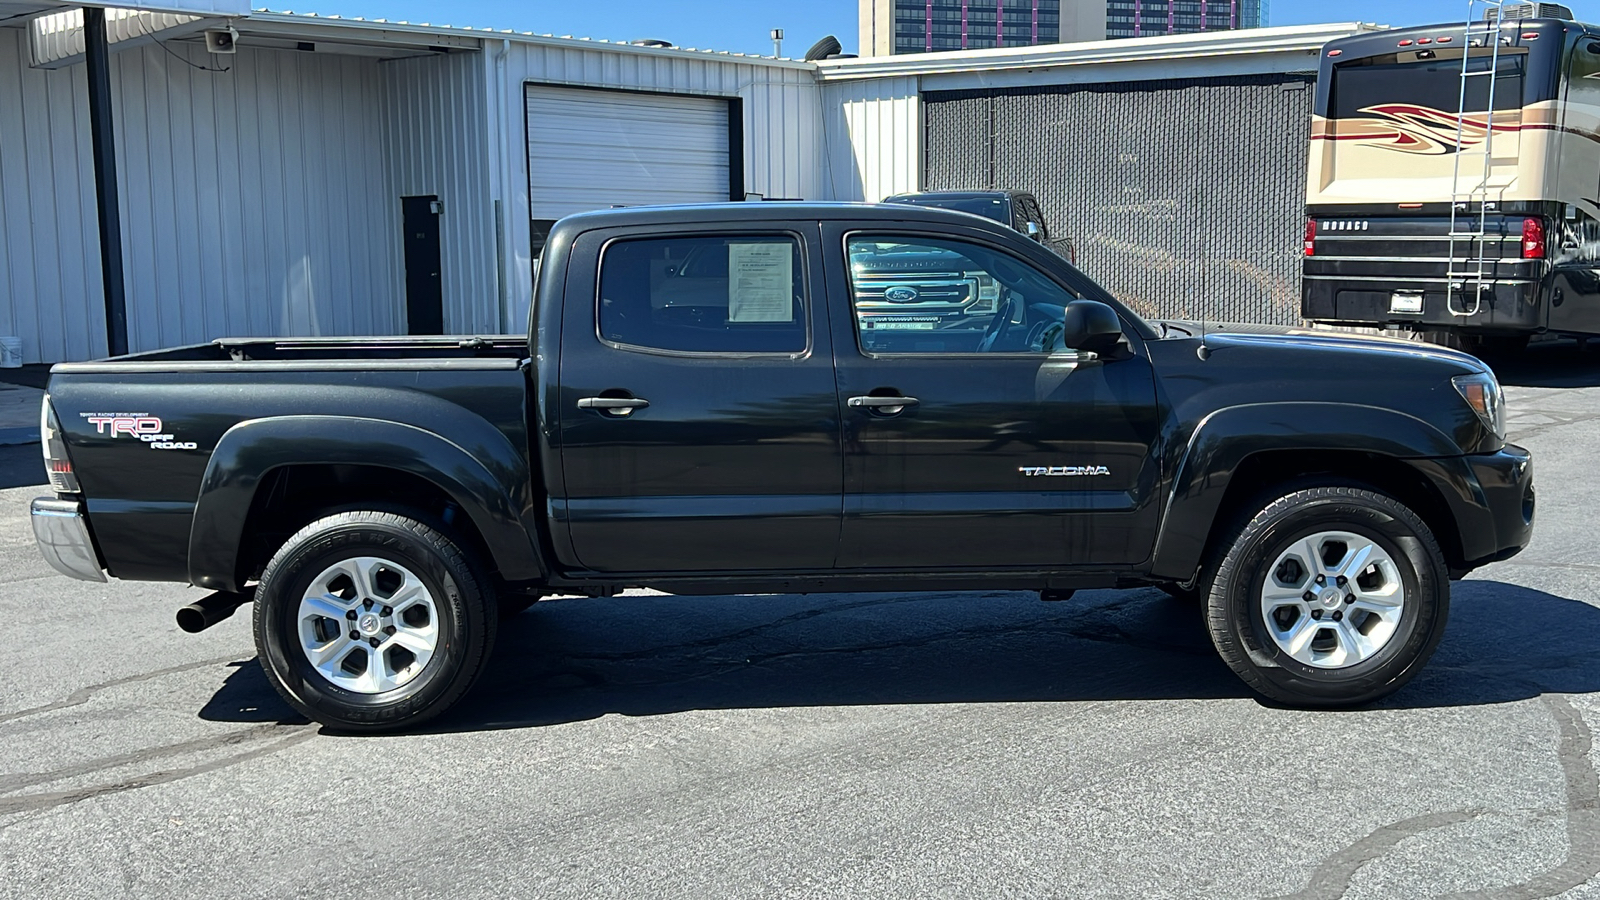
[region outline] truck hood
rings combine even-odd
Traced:
[[[1308,431],[1336,435],[1371,433],[1379,421],[1409,421],[1438,436],[1415,451],[1420,457],[1492,452],[1504,444],[1470,407],[1452,380],[1462,375],[1493,375],[1486,365],[1470,355],[1432,345],[1387,338],[1267,326],[1206,326],[1203,344],[1198,325],[1166,322],[1157,324],[1164,338],[1146,343],[1159,383],[1181,422],[1194,426],[1222,410],[1250,407],[1290,433]]]
[[[1470,354],[1436,345],[1398,338],[1291,326],[1245,323],[1201,323],[1189,320],[1166,319],[1151,321],[1163,340],[1190,340],[1205,337],[1208,344],[1214,339],[1223,339],[1234,345],[1232,338],[1250,338],[1244,344],[1265,343],[1288,347],[1319,348],[1360,352],[1389,351],[1466,367],[1465,372],[1491,371],[1486,365]]]

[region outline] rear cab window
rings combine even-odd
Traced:
[[[600,263],[597,327],[600,339],[621,349],[697,354],[800,354],[810,347],[805,273],[799,238],[788,234],[742,234],[677,236],[619,240],[605,246]]]

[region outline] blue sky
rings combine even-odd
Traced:
[[[856,50],[857,0],[450,0],[294,0],[274,0],[271,8],[307,12],[478,27],[490,27],[621,40],[658,37],[685,46],[750,53],[771,53],[770,29],[785,28],[784,55],[798,57],[817,39],[826,34],[836,34],[849,52]],[[1284,25],[1357,20],[1399,25],[1460,20],[1467,4],[1460,0],[1271,0],[1270,25]],[[1566,0],[1581,20],[1594,21],[1600,13],[1600,0]]]

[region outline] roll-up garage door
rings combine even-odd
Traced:
[[[719,202],[731,199],[729,105],[726,99],[562,88],[528,85],[526,91],[531,219],[554,220],[570,214],[618,206]]]

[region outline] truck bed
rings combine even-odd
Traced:
[[[522,359],[528,355],[528,339],[521,335],[498,335],[490,336],[456,335],[452,336],[410,336],[255,338],[221,338],[208,343],[144,352],[85,364],[68,364],[68,370],[86,366],[123,366],[128,364],[262,362],[268,361],[297,362],[399,360],[427,360],[431,361],[501,359]]]
[[[94,517],[97,538],[109,573],[123,579],[190,581],[189,556],[195,506],[215,452],[232,428],[254,420],[291,418],[347,422],[353,417],[400,423],[413,431],[443,436],[507,477],[506,496],[525,508],[529,486],[525,375],[518,368],[528,353],[526,337],[425,337],[230,339],[97,361],[59,364],[51,371],[50,396],[80,475],[87,511]],[[312,439],[296,438],[290,441],[329,478],[343,477]],[[373,463],[405,467],[374,446],[364,456]],[[108,424],[116,420],[138,421],[150,440]],[[285,488],[319,492],[328,486],[302,480]]]

